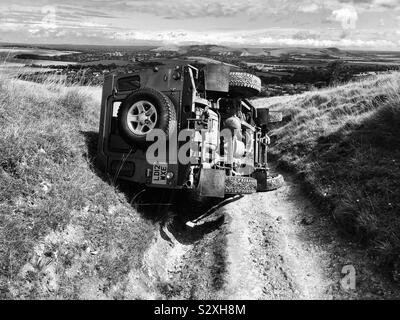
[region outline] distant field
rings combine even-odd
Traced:
[[[124,66],[128,64],[132,64],[135,63],[131,61],[115,60],[95,60],[97,61],[93,61],[81,63],[81,65],[85,66],[102,65],[108,65],[115,64],[119,66]]]
[[[380,65],[384,66],[389,64],[392,65],[399,65],[400,67],[400,60],[398,59],[391,58],[386,61],[351,61],[351,64],[363,64],[376,65]]]
[[[29,48],[12,48],[0,47],[0,53],[5,53],[16,54],[20,53],[31,54],[46,56],[50,56],[48,57],[54,56],[69,55],[67,54],[80,53],[76,51],[50,50],[41,49]]]
[[[30,48],[16,48],[0,47],[0,60],[2,60],[3,70],[5,66],[10,71],[12,70],[9,68],[21,68],[27,65],[33,64],[38,66],[42,66],[44,67],[52,65],[57,66],[63,66],[76,64],[76,62],[70,62],[54,60],[47,60],[19,59],[13,58],[19,54],[32,54],[41,56],[46,57],[57,57],[70,54],[77,53],[77,51],[57,50],[53,50]],[[29,70],[25,70],[23,71],[30,72]],[[39,69],[35,71],[40,71]]]
[[[48,66],[61,66],[74,65],[78,64],[76,62],[72,62],[51,60],[21,60],[24,64],[29,65]]]
[[[187,58],[187,60],[191,60],[197,62],[205,64],[221,64],[221,61],[219,61],[214,59],[203,57],[195,56],[191,56]],[[236,65],[224,63],[224,64],[237,68],[237,66]]]
[[[0,73],[4,75],[15,76],[22,73],[27,73],[46,72],[52,69],[44,68],[30,67],[26,67],[25,63],[16,62],[0,62]]]

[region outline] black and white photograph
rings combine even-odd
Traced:
[[[120,300],[153,304],[144,313],[148,318],[171,319],[228,315],[232,319],[244,318],[254,311],[251,302],[307,300],[400,300],[400,0],[37,0],[0,0],[0,301],[62,300]]]

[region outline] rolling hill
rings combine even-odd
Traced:
[[[215,45],[193,45],[189,46],[162,46],[152,50],[158,52],[168,51],[175,52],[182,55],[196,55],[200,54],[213,55],[226,55],[233,54],[244,57],[247,56],[261,57],[261,56],[278,58],[289,55],[301,57],[322,58],[330,58],[334,59],[344,57],[349,57],[354,54],[335,48],[305,48],[299,47],[277,48],[262,48],[252,47],[248,48],[230,47]]]

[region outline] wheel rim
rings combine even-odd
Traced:
[[[127,122],[129,130],[136,135],[142,136],[146,135],[155,128],[157,121],[157,110],[153,104],[148,101],[143,100],[135,103],[129,108],[127,116]]]

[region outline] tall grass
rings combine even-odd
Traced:
[[[365,245],[371,255],[375,256],[382,265],[389,267],[396,278],[400,271],[400,73],[395,73],[327,89],[308,93],[288,99],[284,104],[276,103],[271,108],[283,110],[286,122],[282,127],[273,130],[271,134],[274,142],[270,152],[282,165],[298,173],[316,201],[330,213],[340,227],[356,240]]]
[[[132,270],[140,269],[143,253],[153,236],[153,226],[142,220],[126,201],[123,195],[97,175],[92,163],[92,156],[89,151],[94,140],[87,137],[98,131],[100,88],[80,87],[67,87],[50,79],[44,85],[11,79],[3,76],[0,80],[0,298],[77,298],[122,297],[125,276]]]

